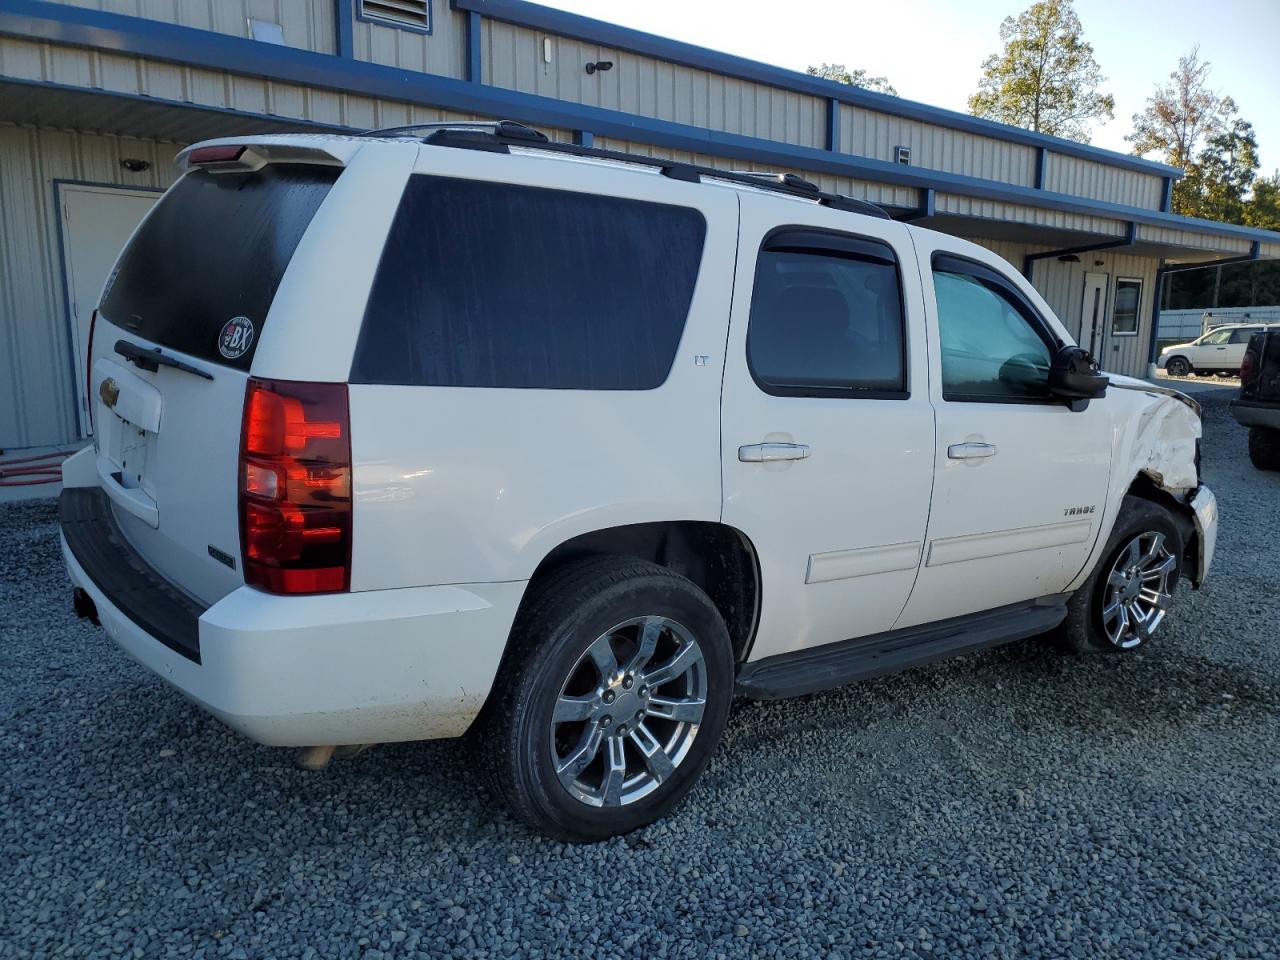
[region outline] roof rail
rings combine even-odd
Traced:
[[[829,208],[891,220],[886,210],[870,202],[837,194],[824,192],[815,184],[795,174],[745,171],[728,171],[700,165],[599,148],[552,141],[539,131],[514,120],[431,123],[365,131],[360,136],[410,136],[427,144],[493,152],[509,153],[512,146],[582,157],[607,160],[657,168],[661,175],[680,181],[698,183],[704,178],[725,181],[812,200]]]

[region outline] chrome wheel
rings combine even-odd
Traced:
[[[558,780],[573,797],[591,806],[620,806],[640,800],[668,780],[687,755],[699,729],[706,706],[709,672],[697,639],[682,625],[666,617],[650,616],[624,621],[598,637],[575,663],[558,694],[550,726],[552,760]]]
[[[1176,571],[1176,557],[1168,550],[1164,533],[1151,531],[1136,535],[1119,552],[1106,581],[1102,614],[1103,626],[1108,640],[1116,648],[1127,649],[1138,645],[1150,638],[1165,616],[1171,599],[1171,579]]]

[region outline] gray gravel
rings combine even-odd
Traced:
[[[1226,416],[1227,391],[1206,403],[1205,473],[1222,500],[1223,525],[1214,577],[1204,591],[1180,595],[1174,617],[1149,652],[1129,658],[1065,659],[1037,640],[803,700],[736,707],[727,738],[691,800],[672,819],[629,837],[590,847],[569,847],[531,835],[491,807],[454,743],[386,746],[313,775],[292,769],[290,753],[246,742],[194,708],[72,617],[50,500],[0,509],[0,739],[0,956],[522,956],[1274,957],[1280,954],[1280,656],[1280,475],[1255,472],[1245,458],[1245,433]]]

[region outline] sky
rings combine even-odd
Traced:
[[[895,0],[887,3],[846,0],[541,0],[545,5],[797,70],[828,61],[887,77],[902,97],[963,112],[977,85],[982,59],[1000,49],[999,23],[1030,5],[1031,0]],[[1094,145],[1129,153],[1124,137],[1132,128],[1131,115],[1141,110],[1157,84],[1165,82],[1181,56],[1199,42],[1201,58],[1212,63],[1211,87],[1236,99],[1242,117],[1253,123],[1259,144],[1262,175],[1280,167],[1280,0],[1076,0],[1075,7],[1106,79],[1102,89],[1116,97],[1115,120],[1093,130]]]

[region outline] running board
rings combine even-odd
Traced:
[[[968,653],[1045,633],[1066,619],[1068,594],[1060,594],[988,611],[773,656],[741,666],[736,683],[736,695],[758,700],[771,700],[818,692],[915,667],[946,657]]]

